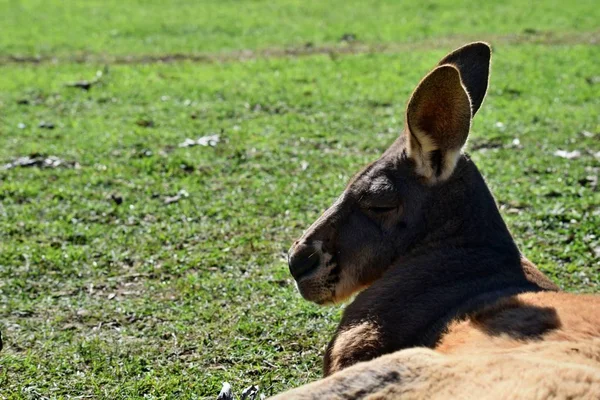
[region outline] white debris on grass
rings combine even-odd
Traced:
[[[188,138],[185,139],[185,141],[179,144],[179,147],[186,147],[201,146],[208,147],[206,146],[214,147],[219,143],[220,139],[220,135],[214,134],[216,135],[210,135],[201,137],[195,140]]]
[[[231,385],[227,382],[223,382],[222,388],[218,395],[217,400],[233,400],[233,397]]]
[[[569,159],[575,159],[580,157],[582,153],[578,150],[570,151],[562,150],[558,150],[554,152],[554,155],[562,158]]]

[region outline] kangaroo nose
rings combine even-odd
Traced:
[[[296,281],[297,281],[303,276],[309,273],[318,267],[320,263],[320,258],[319,251],[313,247],[305,244],[295,246],[291,252],[288,262],[290,272]]]

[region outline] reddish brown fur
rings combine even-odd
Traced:
[[[520,347],[508,350],[498,348],[491,352],[484,351],[476,354],[463,354],[445,355],[426,348],[414,348],[386,355],[367,363],[360,363],[330,377],[284,393],[274,398],[278,400],[328,400],[367,399],[371,400],[394,399],[410,400],[415,399],[462,399],[534,399],[538,400],[557,399],[573,399],[596,400],[600,397],[600,373],[598,355],[600,351],[600,338],[566,342],[544,341],[524,344]]]
[[[346,369],[318,382],[285,393],[275,398],[296,400],[321,399],[447,399],[451,398],[470,399],[492,398],[497,399],[600,399],[600,297],[556,292],[524,293],[505,298],[476,312],[467,319],[452,322],[442,340],[434,349],[416,348],[399,351]]]
[[[539,292],[535,293],[526,293],[501,299],[493,304],[475,312],[467,319],[453,322],[448,326],[448,330],[434,349],[445,354],[461,354],[502,351],[519,347],[527,343],[545,341],[576,343],[581,340],[588,340],[600,337],[600,297],[593,295],[580,295],[558,292]],[[596,367],[600,369],[600,352],[593,357],[596,363]]]
[[[460,153],[468,135],[471,119],[482,103],[487,87],[491,51],[485,43],[472,43],[448,55],[421,81],[408,103],[405,131],[383,156],[355,176],[340,198],[309,228],[290,250],[290,269],[304,298],[319,303],[339,301],[364,288],[347,308],[324,357],[324,374],[329,378],[285,394],[282,398],[314,399],[329,398],[515,398],[549,398],[600,398],[600,297],[563,293],[519,252],[478,169],[467,156]]]

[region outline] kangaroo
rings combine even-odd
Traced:
[[[315,399],[336,398],[393,398],[403,395],[409,398],[488,397],[523,396],[529,398],[546,398],[543,393],[600,399],[600,296],[566,294],[520,253],[478,168],[463,151],[473,118],[485,99],[490,72],[491,48],[487,43],[477,42],[466,45],[445,56],[421,81],[408,101],[403,132],[380,158],[355,175],[339,198],[293,245],[289,252],[289,269],[303,298],[319,304],[340,302],[361,291],[347,308],[324,356],[324,380],[283,394],[281,398]],[[561,377],[581,385],[560,385]]]

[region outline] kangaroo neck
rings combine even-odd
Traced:
[[[353,325],[362,321],[367,320],[381,327],[382,354],[406,348],[420,346],[434,347],[445,331],[451,321],[462,318],[474,311],[503,297],[525,292],[551,290],[555,288],[549,280],[536,282],[523,266],[521,256],[516,249],[514,252],[499,249],[475,248],[446,248],[399,261],[377,282],[357,296],[356,300],[346,308],[341,326]]]

